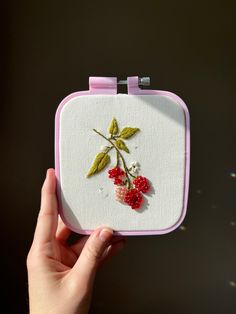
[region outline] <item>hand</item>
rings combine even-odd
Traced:
[[[75,244],[68,246],[67,240],[71,232],[61,221],[58,224],[58,208],[56,194],[56,179],[54,169],[48,169],[46,178],[41,191],[41,206],[38,218],[35,232],[33,242],[27,257],[27,263],[29,286],[29,305],[31,314],[58,314],[87,313],[89,309],[95,276],[98,268],[101,265],[113,255],[123,248],[125,240],[122,236],[113,237],[113,232],[110,228],[101,227],[97,228],[90,236],[82,236]]]

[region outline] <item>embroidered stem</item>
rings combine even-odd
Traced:
[[[105,151],[106,155],[110,150],[114,148],[113,146],[111,147],[107,147],[107,150]]]
[[[126,165],[124,158],[117,147],[114,144],[111,140],[95,129],[92,130],[94,131],[98,134],[105,139],[115,148],[118,155],[121,159],[123,164],[127,179],[128,183],[128,189],[130,189],[131,185],[132,187],[131,181],[129,177],[129,175],[133,177],[134,177],[129,171]]]
[[[116,167],[120,166],[119,165],[119,155],[117,151],[116,152],[116,159],[117,157]]]

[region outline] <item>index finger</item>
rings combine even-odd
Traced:
[[[47,171],[46,178],[43,184],[41,192],[41,204],[34,236],[34,243],[44,244],[50,241],[55,238],[58,222],[58,208],[56,194],[56,180],[55,173],[54,169],[48,169]]]

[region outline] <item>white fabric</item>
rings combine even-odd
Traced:
[[[84,230],[93,229],[102,224],[109,226],[115,230],[124,231],[160,230],[173,226],[180,218],[183,206],[185,155],[185,118],[183,108],[167,96],[147,95],[136,95],[118,94],[116,95],[89,95],[79,96],[71,100],[63,107],[60,117],[60,166],[62,197],[62,203],[67,221],[75,228]],[[122,153],[128,164],[133,161],[138,161],[141,166],[140,175],[147,177],[151,182],[154,189],[154,193],[144,195],[147,201],[139,211],[132,210],[129,206],[120,204],[115,198],[113,181],[107,177],[107,170],[115,166],[116,158],[115,151],[111,150],[111,164],[98,174],[86,179],[87,173],[96,155],[107,142],[91,129],[95,128],[104,134],[108,135],[108,127],[113,117],[117,119],[120,128],[127,126],[140,128],[140,132],[126,141],[131,154]]]

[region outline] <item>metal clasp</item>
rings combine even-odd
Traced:
[[[138,85],[145,86],[150,86],[150,77],[140,77],[142,78],[138,78]],[[119,80],[117,83],[117,84],[122,85],[128,84],[128,81],[126,80]]]

